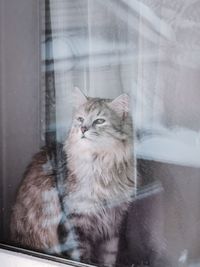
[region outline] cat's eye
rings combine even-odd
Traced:
[[[105,119],[96,119],[94,122],[94,124],[103,124],[105,121]]]
[[[78,121],[82,123],[84,122],[84,118],[82,117],[78,117],[77,120]]]

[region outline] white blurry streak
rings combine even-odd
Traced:
[[[90,53],[87,45],[87,39],[75,37],[66,40],[64,38],[58,39],[53,41],[54,50],[54,54],[49,54],[47,59],[49,60],[54,59],[54,64],[50,64],[46,67],[49,71],[52,70],[58,71],[60,70],[69,71],[74,67],[80,71],[86,67],[95,68],[99,68],[103,66],[113,66],[121,64],[119,63],[127,64],[136,63],[139,59],[146,63],[157,60],[157,49],[146,49],[140,52],[134,47],[130,44],[128,46],[124,43],[119,43],[114,53],[112,43],[106,40],[100,40],[96,38],[93,38],[94,45],[90,48]],[[160,55],[160,61],[164,61],[166,59],[164,53]],[[46,42],[43,46],[51,46],[51,41]],[[93,58],[93,60],[90,60],[90,67],[88,64],[88,57]],[[45,71],[45,65],[44,63],[42,70]],[[73,46],[73,51],[69,48]],[[118,55],[120,52],[120,60]]]
[[[132,200],[135,201],[146,198],[151,196],[156,195],[162,192],[163,192],[164,188],[163,190],[162,184],[158,181],[154,182],[145,186],[140,188],[140,190],[137,190],[137,193],[134,199]]]
[[[124,21],[122,22],[127,23],[127,14],[126,10],[124,10],[117,5],[118,2],[111,1],[107,1],[97,0],[99,3],[107,8],[116,15],[117,15],[119,20]],[[145,25],[143,27],[143,31],[139,33],[144,37],[144,38],[155,44],[157,44],[157,42],[158,34],[155,32],[149,27]],[[135,31],[138,32],[138,18],[133,15],[132,14],[130,28]]]
[[[136,152],[137,158],[152,160],[172,164],[182,165],[183,166],[200,167],[200,132],[193,131],[188,129],[180,128],[177,127],[169,130],[161,128],[160,134],[153,134],[151,128],[151,135],[148,135],[139,141],[136,146]]]
[[[149,7],[140,1],[136,0],[131,0],[133,1],[127,0],[121,0],[122,2],[126,3],[129,7],[130,8],[136,12],[143,18],[152,25],[153,29],[154,30],[160,35],[161,35],[171,42],[175,41],[175,35],[174,31],[169,24],[168,24],[163,20],[156,15]]]
[[[179,262],[183,264],[184,263],[187,261],[188,257],[188,251],[187,250],[183,250],[179,259]]]

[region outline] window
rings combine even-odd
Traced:
[[[16,202],[17,191],[23,179],[24,173],[33,156],[40,151],[42,147],[48,147],[49,151],[56,144],[53,160],[50,153],[50,163],[56,165],[44,165],[47,171],[51,171],[51,167],[55,167],[56,173],[65,156],[59,149],[66,140],[74,120],[74,99],[75,87],[80,88],[79,94],[94,98],[102,98],[109,102],[104,103],[110,112],[116,112],[118,117],[122,116],[118,109],[123,105],[123,116],[127,116],[125,105],[129,102],[129,111],[133,126],[131,154],[134,167],[131,172],[135,187],[130,206],[120,225],[120,239],[117,248],[116,261],[118,266],[134,266],[138,264],[146,266],[198,266],[200,261],[199,233],[200,225],[199,197],[200,185],[200,133],[199,61],[200,53],[199,41],[200,5],[198,1],[176,0],[172,1],[148,0],[55,0],[30,0],[12,1],[0,0],[0,55],[1,59],[0,72],[0,192],[0,237],[1,247],[9,251],[15,250],[56,261],[75,265],[79,264],[80,258],[66,256],[62,249],[63,232],[56,231],[60,250],[48,246],[44,249],[21,243],[10,239],[10,227],[13,208]],[[103,112],[104,116],[93,119],[92,123],[96,136],[106,134],[107,117]],[[57,194],[62,212],[55,215],[58,228],[67,215],[62,205],[64,197],[58,190]],[[100,255],[100,261],[84,262],[96,265],[107,264],[97,245],[101,237],[93,242],[95,259]],[[83,135],[89,126],[83,123],[86,118],[81,114],[77,114],[76,126]],[[55,175],[55,184],[52,188],[64,190],[59,181],[63,181],[63,176]],[[80,209],[79,215],[92,207],[94,199],[86,206],[76,206],[75,213]],[[121,95],[125,98],[114,107],[107,104]],[[102,142],[102,149],[110,146],[108,136]],[[76,153],[85,156],[80,146],[76,144]],[[50,210],[52,198],[50,193],[46,201]],[[40,209],[38,218],[42,217],[44,211]],[[88,187],[82,183],[89,195],[89,182]],[[72,207],[74,202],[67,202],[68,206]],[[30,202],[33,204],[37,201],[30,198]],[[99,227],[99,220],[93,223]],[[116,152],[120,146],[115,146]],[[83,248],[87,249],[86,242]],[[118,132],[123,132],[121,127]]]

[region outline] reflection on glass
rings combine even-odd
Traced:
[[[117,1],[85,0],[61,0],[55,1],[40,1],[41,17],[41,67],[40,110],[40,138],[41,150],[34,156],[23,177],[9,177],[3,188],[4,196],[13,179],[18,179],[13,186],[13,199],[15,189],[19,188],[14,203],[5,204],[4,228],[6,232],[4,240],[17,246],[59,256],[76,261],[103,266],[160,266],[164,267],[197,266],[200,259],[200,249],[198,240],[200,215],[198,204],[200,189],[200,136],[199,127],[200,123],[199,72],[200,52],[199,41],[200,5],[198,1],[122,0]],[[24,167],[19,171],[24,173]],[[12,213],[9,208],[12,204]]]

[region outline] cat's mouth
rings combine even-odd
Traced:
[[[83,136],[82,134],[81,139],[86,140],[91,140],[91,139],[84,135]]]
[[[83,134],[81,137],[81,139],[89,139]]]

